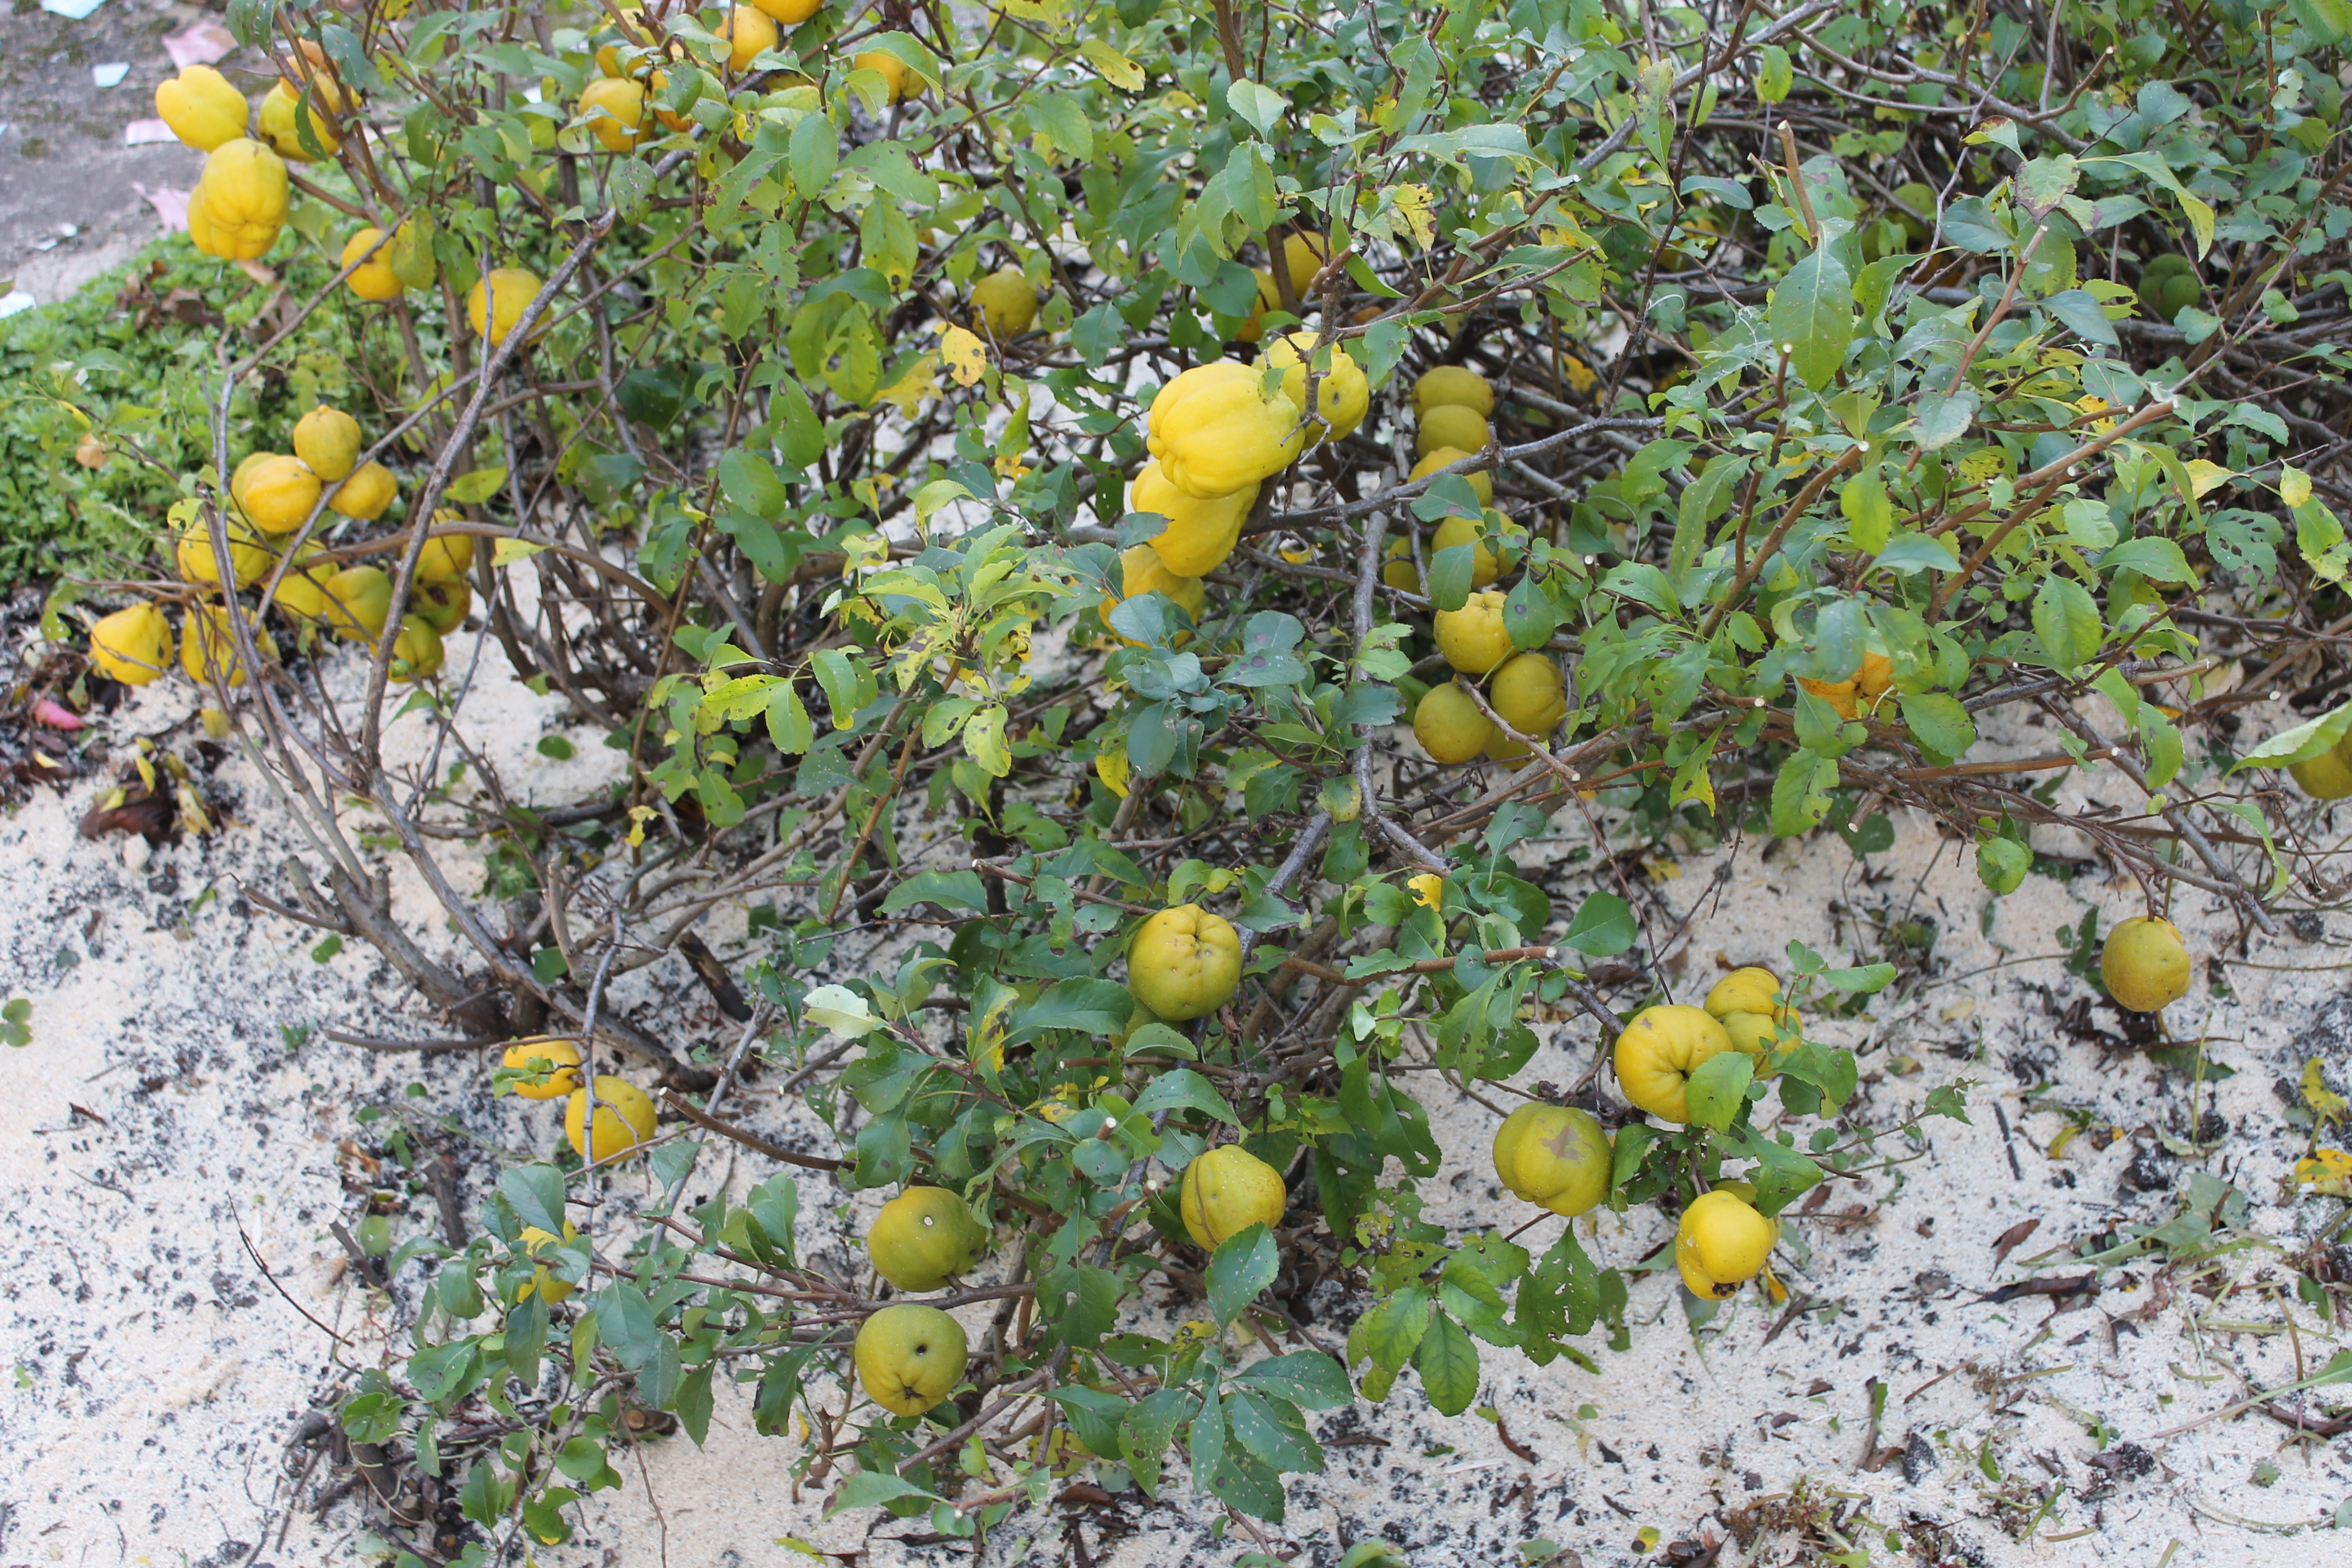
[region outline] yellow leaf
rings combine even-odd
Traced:
[[[516,561],[525,559],[545,550],[546,545],[518,538],[498,538],[493,548],[492,563],[494,567],[503,567]]]
[[[2294,1169],[2294,1180],[2319,1194],[2340,1197],[2352,1197],[2352,1156],[2335,1149],[2320,1149],[2311,1157],[2299,1161]]]
[[[2342,1124],[2347,1121],[2347,1110],[2352,1110],[2345,1099],[2329,1089],[2326,1081],[2321,1058],[2314,1057],[2308,1059],[2301,1080],[2300,1090],[2305,1103],[2320,1121],[2326,1124]]]
[[[1125,749],[1121,748],[1097,752],[1094,764],[1097,777],[1110,792],[1123,800],[1129,794],[1129,763]]]
[[[914,359],[897,380],[876,394],[875,402],[893,404],[905,416],[910,418],[916,416],[922,401],[938,396],[939,390],[936,374],[940,358],[936,353],[926,353]]]
[[[2190,478],[2196,497],[2200,499],[2236,476],[2235,472],[2206,459],[2200,458],[2191,460],[2185,465]]]
[[[646,824],[657,814],[651,806],[641,804],[631,807],[629,813],[631,826],[625,840],[632,847],[641,846],[644,842]]]
[[[1391,194],[1395,213],[1409,227],[1417,244],[1425,249],[1433,245],[1435,237],[1434,202],[1431,188],[1424,184],[1408,184],[1396,186]]]
[[[1145,76],[1135,62],[1116,49],[1097,39],[1088,38],[1080,43],[1080,52],[1102,78],[1121,89],[1130,91],[1139,90],[1145,84]]]
[[[988,365],[987,345],[979,336],[963,327],[951,325],[942,336],[940,353],[950,374],[960,385],[971,386],[982,376]]]
[[[2291,465],[2283,465],[2279,490],[2282,500],[2291,508],[2301,506],[2310,500],[2313,488],[2309,475]]]

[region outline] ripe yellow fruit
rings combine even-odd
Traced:
[[[190,237],[198,251],[228,260],[255,259],[265,254],[275,241],[286,216],[289,195],[289,177],[283,159],[262,143],[242,137],[224,142],[210,153],[189,204]]]
[[[1454,669],[1483,678],[1516,654],[1504,623],[1507,596],[1501,590],[1490,589],[1470,594],[1460,610],[1436,612],[1433,620],[1433,634],[1439,651]]]
[[[1570,1218],[1592,1209],[1607,1195],[1612,1172],[1612,1139],[1591,1114],[1572,1107],[1529,1102],[1516,1108],[1505,1120],[1493,1140],[1493,1162],[1499,1180],[1515,1196]]]
[[[326,114],[315,101],[306,106],[299,92],[281,80],[265,96],[259,110],[258,128],[261,136],[283,159],[306,163],[316,163],[333,156],[341,145]],[[313,153],[304,145],[302,131],[305,126],[320,152]]]
[[[775,22],[761,12],[748,5],[737,5],[731,8],[727,22],[719,34],[730,44],[730,68],[738,75],[746,72],[760,54],[777,46],[780,37]]]
[[[230,552],[230,569],[235,587],[243,589],[269,571],[274,556],[252,524],[242,517],[231,516],[225,520]],[[183,578],[194,583],[219,585],[222,580],[207,523],[201,515],[190,520],[179,536],[176,548],[176,562]]]
[[[475,541],[471,534],[437,532],[427,539],[419,555],[416,574],[420,580],[429,582],[453,582],[462,580],[474,561]],[[436,526],[461,521],[455,514],[440,513],[435,519]]]
[[[251,110],[247,100],[220,72],[207,65],[193,65],[183,68],[176,78],[159,83],[153,94],[157,113],[185,145],[205,153],[246,134]]]
[[[320,559],[324,552],[316,544],[306,544],[278,583],[273,602],[281,612],[298,620],[318,620],[323,616],[328,601],[327,586],[337,568],[331,563]]]
[[[403,616],[394,642],[390,674],[393,680],[408,684],[431,676],[439,670],[445,659],[445,647],[435,626],[422,616],[414,613]]]
[[[1865,653],[1855,678],[1855,689],[1862,697],[1874,701],[1890,689],[1892,685],[1892,662],[1888,656],[1880,652],[1871,651]]]
[[[919,1416],[940,1405],[961,1382],[969,1359],[968,1342],[962,1326],[950,1315],[936,1307],[904,1302],[879,1309],[858,1329],[852,1355],[863,1390],[878,1405],[898,1416]]]
[[[384,233],[379,228],[366,226],[356,231],[344,246],[338,259],[339,268],[352,268],[345,284],[357,298],[371,302],[383,302],[398,297],[404,288],[390,265],[391,244],[376,245]],[[370,247],[377,247],[372,255],[368,254]]]
[[[589,81],[578,101],[577,112],[602,146],[614,153],[631,151],[638,142],[646,105],[646,88],[635,80],[606,76]]]
[[[1149,542],[1124,550],[1120,555],[1123,592],[1107,592],[1099,609],[1107,623],[1113,608],[1124,600],[1156,591],[1181,607],[1197,626],[1205,605],[1205,589],[1198,577],[1181,576],[1169,569]],[[1134,639],[1114,632],[1129,646],[1144,646]],[[1184,634],[1180,633],[1176,640],[1183,640]]]
[[[1171,482],[1188,494],[1205,500],[1230,495],[1284,469],[1300,454],[1306,437],[1297,405],[1277,392],[1269,398],[1261,391],[1261,372],[1230,360],[1191,368],[1174,378],[1156,395],[1149,416],[1148,447]]]
[[[1858,719],[1862,717],[1862,703],[1854,695],[1854,683],[1850,680],[1813,680],[1799,675],[1797,683],[1837,710],[1837,716],[1842,719]]]
[[[204,686],[210,686],[216,672],[225,687],[235,688],[245,683],[247,672],[224,606],[200,604],[192,610],[183,625],[180,646],[181,666],[191,680]],[[258,654],[274,659],[278,649],[267,631],[257,626],[252,629]]]
[[[1412,720],[1413,735],[1433,761],[1448,765],[1465,764],[1477,758],[1495,737],[1495,728],[1472,697],[1455,685],[1450,682],[1432,688],[1415,708]]]
[[[2186,994],[2190,987],[2191,965],[2181,934],[2169,921],[2153,916],[2138,916],[2119,922],[2107,935],[2102,952],[2101,973],[2110,994],[2120,1005],[2137,1012],[2156,1012]]]
[[[1452,447],[1440,447],[1430,451],[1414,464],[1409,474],[1409,482],[1420,481],[1453,464],[1475,457],[1475,453]],[[1491,470],[1481,469],[1464,475],[1483,505],[1493,505],[1493,489]]]
[[[1496,405],[1493,388],[1484,376],[1464,366],[1442,365],[1424,373],[1415,383],[1412,395],[1416,413],[1425,417],[1432,409],[1448,405],[1469,407],[1483,418],[1491,418]]]
[[[173,641],[169,623],[162,608],[145,602],[110,613],[95,622],[90,634],[90,660],[106,676],[128,685],[145,685],[163,676],[172,658]]]
[[[392,583],[383,569],[371,565],[354,565],[334,573],[325,584],[326,603],[320,617],[332,633],[348,640],[373,642],[380,637],[390,609]]]
[[[322,46],[315,40],[299,40],[296,47],[299,58],[280,66],[280,82],[297,93],[309,89],[331,110],[341,113],[347,100],[340,79]]]
[[[1768,1058],[1778,1041],[1780,1026],[1783,1023],[1801,1030],[1802,1021],[1797,1010],[1788,1005],[1781,983],[1770,971],[1750,965],[1735,971],[1713,986],[1704,1002],[1704,1010],[1722,1024],[1736,1048],[1752,1056]]]
[[[541,291],[542,283],[537,275],[521,268],[500,268],[476,282],[467,296],[467,317],[475,331],[495,344],[503,342]]]
[[[446,635],[458,628],[464,622],[471,605],[470,589],[465,582],[440,582],[419,580],[413,584],[410,603],[414,613],[437,633]]]
[[[592,1163],[623,1154],[652,1139],[656,1124],[656,1107],[646,1092],[616,1075],[599,1075],[593,1080],[597,1105],[592,1139],[587,1133],[588,1088],[578,1089],[568,1098],[565,1114],[565,1134],[574,1152]]]
[[[1651,1006],[1636,1016],[1614,1044],[1614,1067],[1626,1100],[1641,1110],[1670,1121],[1685,1122],[1690,1119],[1685,1089],[1689,1074],[1716,1055],[1734,1047],[1725,1026],[1701,1008],[1681,1005]]]
[[[1313,303],[1307,298],[1315,280],[1331,254],[1328,241],[1322,236],[1294,233],[1285,237],[1280,247],[1283,263],[1289,276],[1294,294],[1299,297],[1303,307]]]
[[[971,296],[975,323],[985,335],[1000,342],[1007,342],[1028,331],[1037,317],[1039,303],[1037,291],[1020,268],[1007,266],[987,275],[973,286]]]
[[[2345,746],[2339,745],[2305,762],[2288,764],[2286,771],[2305,794],[2316,800],[2334,800],[2352,795],[2352,759],[2347,759]]]
[[[363,437],[357,420],[347,413],[323,405],[313,408],[296,424],[292,439],[295,454],[320,481],[335,484],[348,478],[355,468]]]
[[[1331,364],[1317,382],[1316,406],[1322,423],[1311,431],[1310,444],[1339,440],[1359,427],[1369,411],[1370,390],[1363,368],[1343,349],[1335,347],[1330,353]],[[1307,379],[1317,353],[1318,335],[1310,331],[1286,334],[1270,346],[1265,359],[1283,371],[1282,393],[1303,416],[1307,402]]]
[[[510,1070],[532,1072],[541,1076],[538,1081],[520,1080],[511,1086],[516,1097],[537,1101],[568,1097],[583,1086],[583,1056],[578,1045],[568,1039],[546,1037],[535,1037],[514,1041],[503,1051],[502,1066]]]
[[[1738,1286],[1762,1269],[1777,1237],[1777,1226],[1738,1195],[1720,1188],[1700,1195],[1685,1211],[1677,1226],[1675,1260],[1685,1286],[1703,1300],[1722,1300],[1735,1294]]]
[[[1130,487],[1128,510],[1156,513],[1169,519],[1167,527],[1149,542],[1169,571],[1183,577],[1197,578],[1223,564],[1238,543],[1240,531],[1254,508],[1262,486],[1255,481],[1228,495],[1205,499],[1193,496],[1175,487],[1156,460],[1146,463]]]
[[[372,521],[382,516],[397,494],[397,481],[390,470],[379,461],[370,461],[353,471],[334,491],[329,503],[331,510],[343,516],[363,521]]]
[[[908,96],[913,74],[908,66],[895,55],[883,51],[862,51],[852,58],[853,70],[872,70],[879,74],[886,82],[887,101],[895,105]]]
[[[1509,659],[1493,675],[1488,701],[1497,715],[1522,734],[1540,741],[1567,716],[1563,680],[1558,665],[1545,653],[1523,652]]]
[[[315,509],[321,489],[320,475],[299,458],[271,454],[244,471],[240,481],[233,481],[231,491],[251,522],[268,535],[285,535],[299,528]],[[299,426],[295,436],[298,451],[303,443],[303,432]]]
[[[1459,405],[1442,405],[1433,407],[1421,416],[1415,434],[1415,456],[1418,460],[1441,448],[1450,447],[1465,452],[1482,451],[1491,441],[1491,429],[1486,417],[1475,409]]]
[[[1393,540],[1387,547],[1385,563],[1382,569],[1382,581],[1391,587],[1408,593],[1421,593],[1422,587],[1419,573],[1412,562],[1410,543],[1403,540]]]
[[[1287,1207],[1287,1192],[1279,1173],[1236,1143],[1206,1151],[1188,1163],[1181,1179],[1179,1208],[1187,1232],[1197,1246],[1210,1251],[1254,1224],[1264,1224],[1269,1231],[1278,1226]]]
[[[1450,515],[1438,525],[1427,545],[1432,557],[1444,549],[1468,546],[1474,548],[1472,582],[1473,588],[1484,588],[1495,582],[1502,571],[1504,562],[1488,540],[1483,520]]]
[[[1213,1013],[1234,995],[1239,984],[1242,960],[1239,935],[1228,921],[1191,903],[1161,910],[1147,919],[1132,938],[1127,954],[1131,994],[1158,1018],[1173,1023],[1186,1022]]]
[[[1444,903],[1444,879],[1437,874],[1425,872],[1407,878],[1406,884],[1412,891],[1415,902],[1433,910],[1442,911]]]
[[[990,1236],[961,1197],[943,1187],[910,1187],[885,1205],[866,1238],[869,1258],[879,1275],[900,1291],[937,1290],[953,1276],[969,1271],[982,1257]]]
[[[823,0],[754,0],[757,8],[783,26],[795,26],[805,21],[822,8]]]
[[[526,1300],[536,1294],[550,1306],[558,1304],[573,1293],[577,1284],[559,1278],[543,1263],[535,1268],[530,1278],[518,1290],[518,1300]],[[541,1227],[529,1226],[520,1231],[519,1239],[523,1256],[538,1260],[579,1235],[576,1226],[567,1219],[563,1223],[563,1235],[561,1239]]]

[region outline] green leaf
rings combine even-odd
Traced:
[[[828,1520],[850,1510],[876,1507],[907,1497],[938,1502],[937,1494],[887,1470],[862,1470],[846,1478],[826,1512]]]
[[[1975,863],[1980,881],[1996,895],[2008,894],[2021,885],[2031,869],[2032,858],[2031,850],[2026,845],[2007,837],[1996,837],[1979,844]]]
[[[1825,247],[1802,258],[1772,290],[1767,323],[1774,342],[1789,354],[1790,367],[1805,385],[1817,391],[1829,384],[1843,364],[1854,326],[1851,276],[1833,252]]]
[[[526,1225],[560,1237],[565,1210],[565,1184],[562,1172],[550,1163],[533,1163],[508,1168],[499,1175],[499,1191]]]
[[[1124,985],[1107,980],[1073,976],[1057,982],[1013,1016],[1011,1040],[1024,1040],[1051,1028],[1094,1036],[1110,1036],[1122,1030],[1134,1009],[1134,1000]],[[1164,1075],[1151,1086],[1155,1088],[1170,1075]]]
[[[1411,1286],[1383,1300],[1360,1317],[1348,1338],[1350,1362],[1368,1354],[1376,1365],[1392,1370],[1402,1366],[1412,1356],[1428,1328],[1434,1308],[1433,1294],[1427,1287]]]
[[[1272,137],[1274,126],[1288,105],[1282,94],[1258,82],[1244,79],[1232,82],[1227,90],[1227,102],[1234,111],[1258,132],[1261,137]]]
[[[945,910],[968,909],[985,913],[987,907],[985,889],[977,873],[969,869],[924,871],[898,885],[883,900],[881,913],[896,914],[928,901]]]
[[[1841,512],[1847,521],[1849,536],[1857,550],[1874,556],[1885,547],[1891,533],[1893,516],[1892,506],[1883,481],[1875,472],[1849,480],[1839,496]]]
[[[1612,1194],[1620,1189],[1639,1172],[1644,1154],[1659,1135],[1656,1129],[1643,1122],[1634,1122],[1620,1130],[1613,1142],[1611,1181]]]
[[[2231,774],[2254,767],[2280,768],[2315,759],[2336,748],[2352,728],[2352,702],[2347,702],[2264,741],[2231,766]]]
[[[1776,45],[1766,45],[1759,48],[1757,58],[1756,95],[1764,103],[1779,103],[1790,95],[1793,82],[1792,62],[1786,50]]]
[[[1145,1117],[1163,1110],[1191,1109],[1238,1128],[1239,1118],[1223,1098],[1204,1076],[1188,1068],[1175,1068],[1157,1073],[1134,1103],[1134,1114]]]
[[[1898,699],[1903,716],[1915,739],[1942,764],[1957,761],[1971,748],[1977,740],[1977,732],[1969,711],[1959,700],[1945,693],[1900,693]]]
[[[824,195],[838,166],[838,132],[827,116],[821,112],[805,113],[793,127],[789,147],[789,164],[794,186],[803,200],[814,202]]]
[[[2104,637],[2104,626],[2096,603],[2087,590],[2070,577],[2053,573],[2046,576],[2032,605],[2032,620],[2035,635],[2050,665],[2063,673],[2072,674],[2097,655]]]
[[[1343,1408],[1352,1402],[1353,1393],[1345,1371],[1333,1357],[1313,1351],[1298,1351],[1255,1363],[1234,1375],[1232,1382],[1272,1394],[1305,1409],[1324,1410]]]
[[[1727,1130],[1741,1105],[1753,1075],[1754,1060],[1742,1050],[1722,1051],[1699,1065],[1688,1077],[1685,1087],[1691,1121],[1720,1132]]]
[[[1599,891],[1586,896],[1560,940],[1566,944],[1595,957],[1608,957],[1628,950],[1638,937],[1638,925],[1629,904],[1616,894]]]
[[[506,480],[508,470],[503,467],[491,467],[471,471],[450,482],[445,492],[448,500],[460,504],[479,504],[496,495]]]
[[[1209,1309],[1221,1326],[1229,1324],[1270,1284],[1282,1266],[1282,1253],[1274,1246],[1274,1235],[1262,1225],[1255,1225],[1224,1241],[1209,1260]]]
[[[1443,1415],[1456,1415],[1468,1408],[1476,1396],[1481,1374],[1477,1347],[1468,1333],[1446,1312],[1435,1311],[1413,1352],[1413,1363],[1433,1405]]]
[[[1827,815],[1839,777],[1836,761],[1802,750],[1792,752],[1782,764],[1776,776],[1770,800],[1769,830],[1774,837],[1794,837],[1820,825]]]

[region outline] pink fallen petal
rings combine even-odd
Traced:
[[[176,68],[184,69],[193,65],[215,63],[233,51],[236,46],[235,37],[218,23],[202,21],[165,38],[163,45]]]
[[[63,731],[77,731],[87,726],[87,721],[48,698],[39,698],[33,702],[31,711],[35,721],[45,726]]]
[[[161,119],[145,119],[130,122],[125,128],[124,138],[125,143],[131,145],[173,142],[178,139],[167,122]]]
[[[150,188],[133,181],[133,187],[153,208],[161,224],[167,232],[185,232],[189,226],[187,209],[193,192],[165,188]]]

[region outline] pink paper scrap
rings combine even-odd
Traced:
[[[193,65],[215,63],[236,48],[236,38],[221,25],[209,21],[202,21],[164,38],[163,45],[175,68],[183,70]]]
[[[167,232],[185,231],[189,227],[187,209],[192,191],[165,188],[153,188],[133,182],[133,187],[153,208],[161,224]]]

